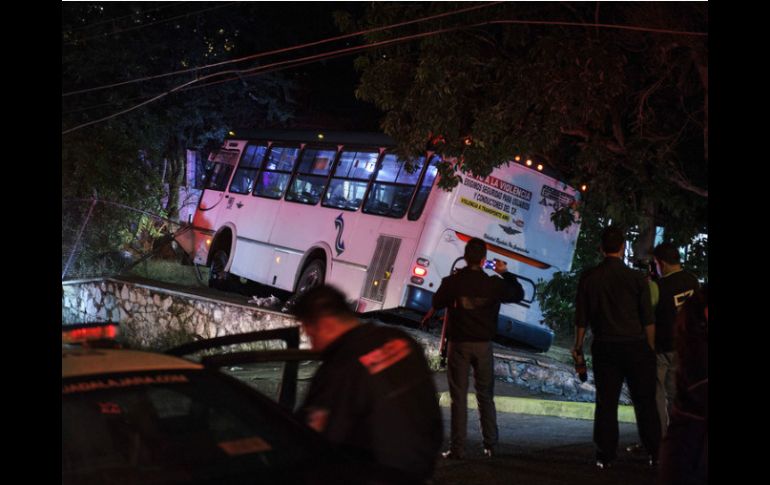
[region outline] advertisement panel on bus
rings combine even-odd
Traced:
[[[430,214],[416,256],[421,262],[420,277],[413,276],[405,287],[404,306],[417,311],[428,311],[433,294],[440,284],[442,278],[465,264],[462,258],[465,244],[472,237],[482,238],[488,245],[487,259],[499,259],[506,262],[510,271],[516,275],[525,290],[525,297],[519,304],[502,304],[498,324],[498,334],[529,345],[539,350],[548,350],[553,340],[553,332],[544,321],[537,298],[537,284],[541,281],[548,281],[556,271],[568,271],[571,266],[580,225],[575,224],[563,230],[557,230],[550,216],[561,207],[576,203],[579,199],[579,192],[567,185],[536,170],[515,162],[510,162],[495,169],[486,178],[462,173],[462,181],[452,192],[436,191],[434,203],[425,210]],[[492,270],[485,270],[488,274],[493,275]]]

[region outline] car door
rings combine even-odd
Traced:
[[[229,335],[191,342],[166,350],[167,354],[198,361],[206,367],[216,369],[245,383],[270,398],[289,411],[295,411],[299,403],[303,400],[311,379],[320,364],[321,353],[299,348],[300,340],[299,326]]]

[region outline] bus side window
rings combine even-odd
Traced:
[[[321,197],[325,188],[327,179],[336,154],[336,150],[321,149],[315,148],[305,148],[301,156],[296,175],[290,184],[289,189],[286,195],[286,200],[313,205],[317,204]]]
[[[376,178],[363,209],[365,213],[381,215],[397,218],[403,217],[407,209],[425,160],[424,156],[412,162],[413,171],[408,171],[406,162],[397,158],[395,154],[388,154],[384,156]]]
[[[220,151],[214,155],[210,161],[210,168],[207,172],[205,189],[220,191],[224,191],[232,173],[234,165],[234,160],[238,153]]]
[[[260,175],[258,182],[254,191],[255,196],[277,199],[281,198],[287,186],[299,152],[299,148],[295,147],[279,147],[273,146],[269,151],[266,160],[264,168]]]
[[[340,155],[340,159],[336,167],[323,201],[322,206],[354,211],[360,207],[369,181],[372,177],[379,155],[377,151],[360,152],[352,151],[343,151]]]
[[[236,171],[230,186],[230,192],[241,194],[247,194],[252,191],[259,167],[262,163],[267,146],[263,145],[254,145],[250,144],[247,147]]]
[[[408,219],[411,220],[417,220],[421,215],[437,174],[437,165],[441,160],[440,156],[437,155],[432,158],[430,163],[427,168],[421,184],[409,210]]]

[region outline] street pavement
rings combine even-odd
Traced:
[[[433,481],[434,485],[511,485],[515,484],[530,485],[654,485],[656,470],[647,466],[646,454],[633,454],[625,451],[626,446],[639,442],[636,426],[633,422],[619,422],[619,444],[617,461],[611,469],[599,470],[595,468],[593,436],[593,403],[578,403],[557,399],[553,395],[535,392],[519,386],[497,380],[495,384],[495,398],[498,410],[499,444],[496,455],[491,459],[483,456],[479,423],[471,379],[468,416],[468,438],[465,460],[458,461],[439,458]],[[450,414],[445,372],[435,374],[436,385],[440,395],[445,429],[444,450],[448,449]],[[573,419],[578,415],[585,419]],[[523,410],[527,412],[504,412]],[[532,405],[522,405],[523,401]]]
[[[638,441],[636,426],[630,423],[619,423],[620,441],[617,461],[611,469],[599,470],[594,467],[594,446],[592,441],[593,421],[546,416],[539,416],[511,413],[498,413],[498,424],[500,440],[496,455],[491,458],[484,457],[476,410],[470,410],[468,420],[468,440],[466,448],[466,460],[448,460],[439,458],[433,480],[434,485],[583,485],[653,485],[655,481],[655,470],[647,467],[645,455],[626,453],[625,447]],[[445,427],[445,450],[448,446],[450,415],[448,407],[442,407]]]

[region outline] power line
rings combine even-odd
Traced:
[[[600,27],[623,28],[640,31],[650,31],[661,33],[692,35],[707,35],[707,33],[695,33],[629,26],[602,24],[584,24],[564,22],[503,20],[501,21],[485,21],[474,24],[447,28],[399,37],[365,45],[347,48],[309,56],[246,69],[223,71],[212,73],[184,83],[134,106],[105,117],[82,124],[62,132],[63,135],[94,124],[109,120],[158,100],[176,91],[180,91],[204,80],[223,75],[235,74],[235,77],[204,84],[197,87],[204,87],[231,81],[244,77],[282,70],[317,61],[339,57],[378,47],[386,46],[450,32],[494,24],[525,24],[548,25],[564,25],[584,27]]]
[[[134,106],[105,117],[87,122],[62,132],[63,135],[94,124],[102,122],[122,115],[158,100],[168,95],[181,90],[201,81],[222,75],[235,74],[236,77],[222,81],[225,82],[236,79],[243,74],[253,75],[285,69],[306,63],[356,53],[360,51],[407,41],[438,34],[477,26],[486,24],[487,22],[480,24],[456,27],[406,36],[365,45],[342,49],[335,51],[313,55],[302,58],[277,62],[272,64],[246,69],[223,71],[206,75],[184,83]],[[287,64],[290,66],[280,67]]]
[[[561,26],[588,27],[592,27],[614,29],[627,30],[676,35],[707,37],[709,33],[705,32],[679,31],[667,29],[663,29],[617,24],[589,23],[566,22],[560,21],[532,21],[510,20],[489,21],[490,24],[509,24],[532,25]]]
[[[358,36],[431,20],[448,16],[480,9],[499,4],[504,2],[500,1],[474,6],[430,16],[380,27],[374,28],[303,44],[298,44],[287,48],[283,48],[261,53],[254,54],[230,60],[167,73],[144,77],[126,81],[64,93],[61,95],[63,97],[111,88],[134,83],[182,74],[239,62],[265,57],[271,55],[289,52],[300,49],[319,45]]]

